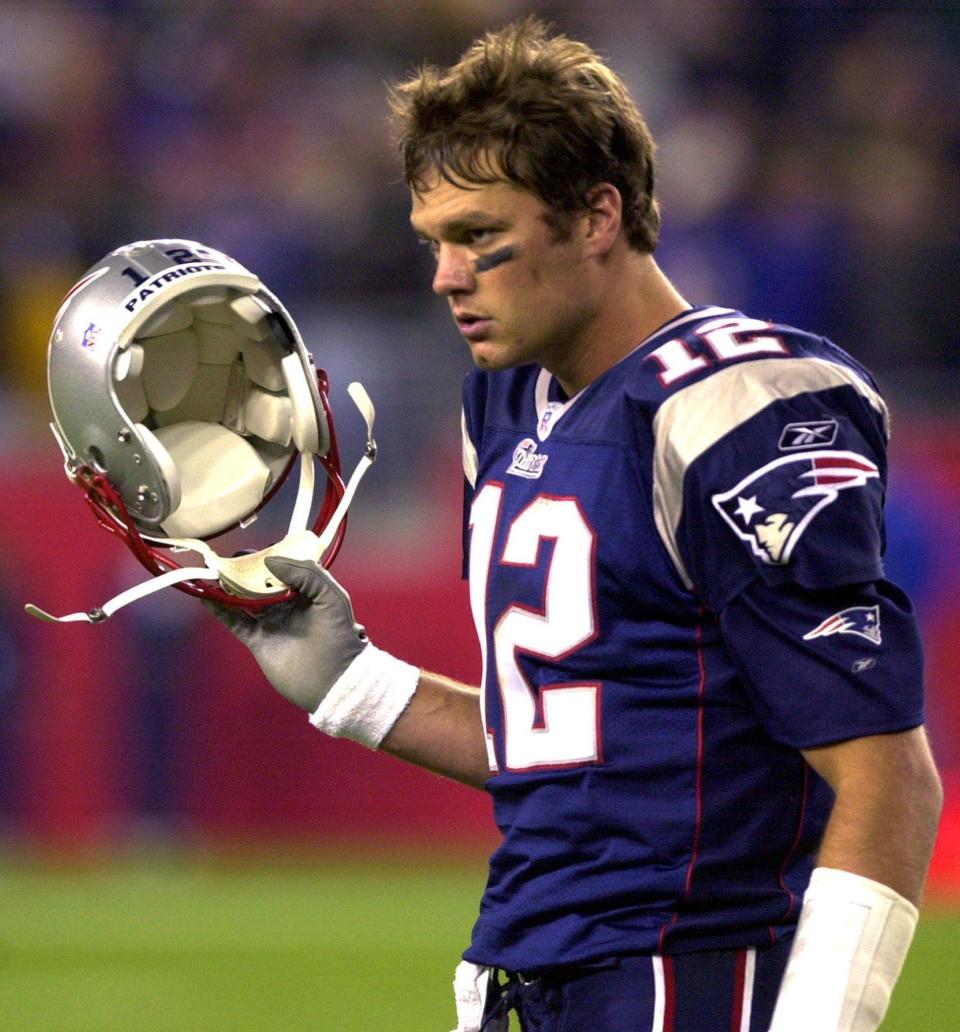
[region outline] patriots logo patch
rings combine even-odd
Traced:
[[[755,556],[768,565],[786,565],[802,535],[821,511],[836,501],[840,491],[863,486],[880,475],[878,467],[866,457],[850,451],[821,450],[788,455],[773,461],[750,474],[729,490],[712,496],[713,505],[737,536],[748,545]]]
[[[856,606],[845,609],[830,616],[815,628],[803,636],[804,641],[837,634],[852,634],[866,639],[877,646],[882,643],[879,606],[875,605],[870,607]]]
[[[510,466],[506,469],[506,473],[529,479],[539,479],[549,458],[547,454],[538,453],[536,442],[530,438],[525,438],[515,448]]]

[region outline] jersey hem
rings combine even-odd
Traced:
[[[835,731],[818,736],[804,741],[790,740],[780,737],[774,739],[780,743],[799,750],[815,748],[875,735],[892,734],[911,730],[924,724],[924,713],[919,716],[915,715],[905,720],[865,727],[852,732],[844,732],[839,734]]]

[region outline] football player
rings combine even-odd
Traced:
[[[529,19],[478,40],[451,69],[425,68],[391,92],[415,230],[436,258],[432,289],[445,300],[477,366],[464,388],[465,567],[485,672],[480,690],[410,666],[370,643],[342,586],[314,562],[272,558],[268,567],[303,598],[256,619],[237,610],[219,614],[253,653],[275,688],[310,713],[311,723],[490,792],[502,836],[470,943],[457,973],[458,1030],[505,1029],[511,1008],[525,1030],[609,1032],[869,1032],[879,1026],[911,940],[939,815],[941,788],[923,729],[921,646],[911,602],[883,573],[887,411],[873,378],[856,360],[822,337],[681,296],[654,262],[659,226],[651,136],[621,81],[588,47]]]

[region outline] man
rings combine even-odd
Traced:
[[[886,409],[869,374],[829,341],[719,307],[691,307],[668,282],[652,258],[659,231],[650,134],[620,81],[585,45],[554,35],[532,18],[481,39],[448,71],[426,68],[391,95],[416,231],[436,257],[433,291],[446,299],[476,364],[464,392],[467,572],[485,671],[481,691],[407,665],[370,645],[343,588],[314,563],[272,558],[267,564],[304,599],[262,619],[220,613],[281,693],[311,712],[313,724],[491,792],[503,838],[457,982],[459,1029],[504,1029],[510,1007],[527,1030],[861,1032],[877,1028],[909,945],[938,819],[941,788],[922,729],[922,653],[909,600],[882,576]]]

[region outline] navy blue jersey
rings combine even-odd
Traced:
[[[468,376],[464,398],[467,570],[484,665],[483,705],[495,814],[504,841],[495,853],[467,960],[523,971],[635,952],[678,952],[769,944],[791,933],[833,797],[808,766],[798,750],[858,736],[908,729],[922,722],[922,657],[914,616],[908,599],[882,576],[886,409],[869,374],[829,341],[724,309],[700,307],[681,314],[573,398],[565,398],[550,373],[534,366]]]

